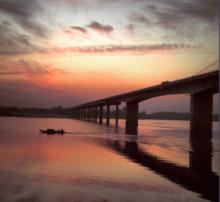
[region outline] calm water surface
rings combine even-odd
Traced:
[[[97,124],[68,119],[46,118],[20,118],[0,117],[0,202],[7,202],[146,202],[195,201],[212,201],[216,193],[212,192],[215,188],[212,181],[205,181],[206,186],[211,187],[211,191],[201,185],[206,177],[215,181],[218,174],[219,153],[218,148],[218,123],[213,123],[214,129],[210,156],[212,171],[206,168],[202,174],[194,170],[192,175],[190,160],[196,159],[189,142],[189,121],[139,120],[139,136],[124,135],[124,121],[120,119],[118,131],[114,127],[114,120],[110,120],[112,124],[109,128]],[[64,136],[39,134],[39,129],[62,128],[73,133],[62,135]]]

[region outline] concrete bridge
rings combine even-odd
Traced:
[[[137,134],[138,130],[138,107],[139,103],[145,100],[150,99],[156,97],[167,95],[182,94],[191,94],[191,111],[190,130],[192,134],[200,134],[200,138],[203,133],[207,134],[212,134],[212,124],[213,94],[219,92],[219,71],[214,71],[212,72],[203,74],[182,79],[170,82],[168,81],[162,82],[161,84],[133,91],[126,93],[113,96],[90,102],[80,105],[73,107],[73,111],[74,117],[81,120],[97,122],[102,125],[103,121],[103,107],[106,106],[106,125],[109,126],[110,114],[110,107],[114,105],[116,106],[116,126],[118,126],[118,112],[119,106],[122,102],[126,102],[126,134]]]

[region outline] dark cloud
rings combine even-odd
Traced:
[[[147,4],[144,9],[145,11],[146,9],[154,15],[154,19],[150,22],[156,25],[160,25],[166,28],[170,28],[172,29],[179,25],[183,25],[189,20],[196,20],[200,22],[207,23],[211,23],[214,21],[218,21],[218,0],[200,0],[184,1],[169,0],[165,0],[157,2],[157,4]]]
[[[33,51],[38,49],[38,47],[33,44],[32,44],[31,40],[29,36],[24,34],[20,34],[17,30],[12,27],[8,21],[3,21],[1,25],[0,23],[0,55],[16,55],[32,53]]]
[[[70,30],[65,30],[66,33],[70,33],[71,35],[72,31],[71,30],[77,31],[82,33],[83,34],[87,34],[88,31],[86,27],[87,27],[93,30],[103,34],[109,34],[115,29],[112,26],[108,25],[104,25],[95,21],[92,21],[90,24],[85,27],[81,26],[70,26]]]
[[[175,51],[189,49],[195,49],[200,48],[200,47],[188,44],[179,43],[174,43],[172,44],[162,44],[148,45],[144,44],[132,45],[110,45],[92,46],[76,47],[58,48],[50,49],[42,53],[45,53],[58,54],[63,53],[70,52],[78,54],[104,54],[117,53],[146,54],[159,51]]]
[[[87,33],[88,33],[87,27],[88,28],[89,28],[100,33],[105,34],[109,34],[115,29],[112,26],[108,25],[104,25],[95,21],[92,21],[90,24],[85,27],[81,26],[70,26],[70,29],[64,30],[65,33],[66,31],[66,33],[75,35],[77,33],[74,31],[77,31],[79,35],[81,33],[82,35],[80,36],[86,37],[86,36],[88,37]]]
[[[0,0],[0,17],[2,17],[2,21],[0,21],[0,44],[1,48],[0,51],[0,55],[18,55],[29,54],[40,49],[39,45],[35,45],[39,38],[47,38],[49,33],[49,28],[45,27],[40,20],[44,13],[44,9],[40,5],[37,0]]]
[[[74,30],[75,30],[79,31],[83,33],[87,33],[87,29],[83,27],[77,26],[71,26],[70,28]]]
[[[218,0],[193,0],[189,1],[183,0],[165,0],[153,1],[137,0],[142,3],[142,9],[131,13],[130,16],[129,22],[138,23],[143,25],[147,28],[154,29],[163,29],[163,35],[161,39],[171,40],[175,39],[180,40],[196,40],[197,36],[209,35],[217,31],[218,23]]]
[[[146,16],[141,13],[135,12],[134,11],[131,15],[131,20],[135,22],[142,23],[146,25],[151,25],[152,23]]]
[[[57,0],[65,3],[75,4],[79,4],[85,1],[83,0]]]
[[[99,32],[102,33],[108,34],[112,32],[114,29],[112,26],[108,25],[104,25],[99,23],[95,21],[93,21],[86,27],[90,27],[89,28]]]
[[[39,37],[46,37],[48,33],[47,29],[43,24],[38,21],[40,15],[41,18],[44,9],[39,5],[37,0],[11,0],[5,1],[7,0],[1,0],[0,3],[0,11],[6,14],[11,17],[11,18],[15,23],[19,25],[26,31]]]
[[[7,1],[5,0],[1,0],[0,3],[0,7],[1,11],[3,11],[13,16],[25,18],[28,18],[32,16],[32,11],[37,10],[38,10],[38,5],[36,5],[34,1],[29,0],[16,0],[12,1],[12,0]]]
[[[218,19],[218,8],[219,4],[218,0],[198,0],[188,1],[190,2],[183,1],[165,0],[164,3],[170,6],[170,8],[168,11],[174,14],[176,13],[177,14],[181,15],[182,17],[184,16],[189,18],[190,17],[209,22],[215,20],[217,17]]]
[[[135,31],[135,25],[131,24],[129,24],[126,26],[126,30],[127,29],[129,33],[133,34]]]
[[[74,38],[77,37],[77,38],[79,37],[89,40],[90,38],[90,36],[87,29],[81,26],[70,26],[70,27],[66,29],[67,28],[63,29],[64,32]]]
[[[148,9],[156,11],[154,10],[158,10],[157,9],[156,5],[150,4],[146,6]]]

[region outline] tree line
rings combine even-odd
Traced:
[[[69,118],[73,117],[73,108],[65,108],[61,106],[56,106],[58,107],[46,108],[35,108],[15,107],[0,107],[0,116],[12,116],[31,117],[65,117]],[[178,120],[189,120],[190,118],[190,113],[184,112],[157,112],[149,114],[148,114],[144,111],[140,111],[138,117],[139,115],[139,119],[157,119]],[[126,118],[126,107],[119,109],[119,118],[124,119]],[[110,114],[110,118],[115,118],[116,114],[116,110],[111,110]],[[218,114],[213,114],[213,120],[218,122],[219,118]],[[104,114],[103,112],[104,117],[106,117],[106,110],[104,110]]]

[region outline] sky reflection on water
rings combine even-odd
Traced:
[[[40,201],[67,202],[92,201],[96,202],[113,201],[200,201],[206,201],[201,193],[195,192],[179,184],[174,182],[178,176],[178,172],[183,170],[185,173],[185,167],[189,167],[189,151],[188,122],[180,121],[155,121],[151,120],[141,121],[139,130],[141,135],[137,137],[123,135],[123,128],[119,128],[120,134],[114,134],[114,127],[107,128],[96,124],[78,121],[69,119],[11,118],[1,118],[0,129],[0,201],[5,202],[25,202]],[[69,134],[62,136],[55,136],[39,135],[39,128],[62,128],[77,134]],[[218,128],[215,122],[213,144],[214,150],[212,164],[212,170],[217,172],[218,168],[217,132]],[[177,171],[173,181],[172,177],[168,180],[169,170],[153,169],[152,164],[166,166]],[[123,127],[123,121],[121,121],[119,126]]]

